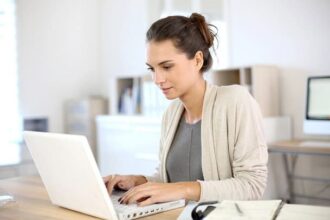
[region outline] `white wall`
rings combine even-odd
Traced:
[[[148,73],[145,63],[145,36],[148,26],[148,0],[127,0],[123,1],[111,0],[106,0],[101,2],[101,42],[102,46],[101,51],[101,67],[103,78],[105,79],[108,90],[104,92],[110,96],[109,109],[111,109],[111,113],[116,113],[117,97],[115,85],[115,81],[117,77],[140,75]]]
[[[229,24],[230,54],[231,64],[235,66],[264,63],[277,65],[282,71],[280,78],[281,90],[281,108],[282,114],[292,116],[294,124],[294,137],[299,138],[306,137],[303,133],[302,129],[305,104],[305,81],[307,75],[330,75],[330,65],[329,61],[330,55],[330,1],[325,0],[231,0],[228,1],[229,7]]]
[[[18,52],[18,67],[19,79],[20,101],[21,111],[24,117],[43,116],[49,116],[50,131],[63,132],[63,104],[66,99],[81,97],[100,93],[102,89],[100,86],[102,81],[100,73],[100,57],[99,8],[100,2],[93,0],[17,0],[17,30]]]

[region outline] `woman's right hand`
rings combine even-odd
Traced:
[[[102,178],[107,188],[109,195],[110,195],[115,187],[116,187],[122,190],[127,190],[131,189],[131,188],[142,184],[147,182],[147,180],[144,176],[134,175],[110,175]]]

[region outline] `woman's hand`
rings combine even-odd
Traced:
[[[156,203],[172,201],[180,199],[184,199],[198,201],[200,197],[200,184],[197,182],[189,182],[167,183],[160,183],[149,182],[132,188],[121,197],[119,201],[123,204],[138,203],[139,206],[144,206]]]
[[[133,187],[143,184],[147,182],[147,180],[144,176],[132,175],[108,175],[110,176],[103,177],[103,180],[106,185],[107,189],[109,194],[111,194],[114,188],[115,187],[116,187],[123,190],[128,190],[132,188]]]

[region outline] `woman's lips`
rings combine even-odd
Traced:
[[[169,87],[167,88],[162,88],[162,92],[165,94],[169,92],[169,90],[173,87]]]

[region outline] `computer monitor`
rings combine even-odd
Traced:
[[[330,135],[330,76],[317,76],[312,77],[308,77],[307,82],[306,105],[305,117],[304,122],[304,133],[314,135]]]

